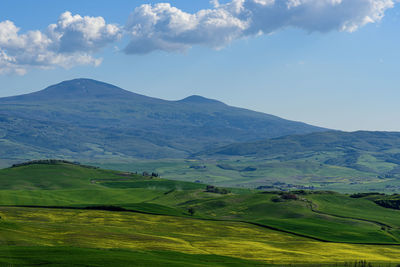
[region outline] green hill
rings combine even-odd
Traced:
[[[347,195],[324,191],[265,192],[258,190],[208,187],[204,184],[173,181],[154,176],[106,170],[64,161],[47,160],[31,162],[0,170],[0,263],[8,265],[75,264],[82,253],[87,253],[86,264],[91,265],[114,261],[121,265],[148,264],[170,264],[178,266],[197,261],[199,266],[232,265],[243,266],[301,264],[309,266],[313,264],[344,266],[344,262],[363,260],[378,264],[400,263],[400,210],[385,207],[378,200],[396,201],[398,197],[380,194]],[[47,257],[38,257],[31,253],[39,253]],[[100,249],[105,252],[97,257]]]
[[[374,191],[400,192],[400,133],[394,132],[368,132],[364,131],[354,132],[329,131],[302,135],[293,135],[254,142],[233,144],[209,150],[194,155],[192,165],[204,166],[206,168],[189,170],[180,168],[180,172],[186,171],[186,177],[206,176],[211,178],[203,181],[222,185],[256,187],[271,187],[277,189],[302,188],[316,188],[326,190],[337,190],[343,192]],[[184,176],[177,172],[175,176],[184,181]],[[166,175],[160,167],[158,171],[162,174]],[[174,175],[171,168],[171,177]]]
[[[168,101],[135,94],[112,85],[88,79],[76,79],[51,86],[43,90],[30,94],[0,99],[0,149],[4,154],[3,160],[8,159],[24,160],[42,158],[100,159],[153,158],[182,158],[194,153],[214,146],[292,134],[306,133],[325,130],[307,124],[285,120],[275,116],[229,106],[221,102],[197,96],[192,96],[179,101]]]
[[[304,135],[295,135],[269,139],[256,142],[233,144],[212,150],[208,154],[215,154],[239,156],[279,156],[283,157],[295,154],[323,152],[341,152],[347,156],[343,161],[350,162],[351,155],[358,156],[357,152],[382,153],[387,153],[388,155],[385,159],[387,162],[400,163],[400,160],[396,158],[400,155],[400,133],[396,132],[374,132],[362,131],[354,132],[328,131],[327,132],[315,133]]]

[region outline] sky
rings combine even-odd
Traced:
[[[178,100],[194,94],[219,100],[229,104],[323,127],[347,131],[364,130],[399,131],[400,99],[400,4],[393,0],[237,0],[215,1],[202,0],[150,1],[121,0],[111,1],[99,0],[95,1],[1,0],[0,13],[0,97],[30,93],[62,81],[77,78],[91,78],[113,84],[137,93],[169,100]]]

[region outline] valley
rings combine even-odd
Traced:
[[[298,122],[289,121],[270,115],[229,106],[219,101],[197,96],[192,96],[179,101],[167,101],[136,94],[106,83],[88,79],[75,79],[50,86],[43,90],[30,94],[0,99],[0,148],[2,152],[0,167],[7,167],[15,163],[44,158],[53,158],[77,161],[104,168],[131,171],[155,171],[167,179],[243,188],[261,188],[275,190],[305,189],[332,190],[340,192],[381,192],[394,193],[400,191],[400,135],[395,132],[344,132],[325,129]]]
[[[399,54],[400,0],[246,0],[58,1],[0,0],[0,267],[130,267],[400,267],[400,126]]]
[[[194,96],[177,101],[168,101],[139,95],[105,83],[87,79],[76,79],[51,86],[36,93],[0,99],[0,150],[0,264],[5,265],[49,265],[62,266],[77,265],[102,266],[107,263],[117,266],[310,266],[395,266],[400,263],[400,161],[400,134],[395,132],[341,132],[286,120],[270,115],[233,107],[215,100]]]

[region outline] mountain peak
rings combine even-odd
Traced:
[[[91,79],[83,78],[78,78],[80,79],[67,80],[54,85],[52,85],[40,91],[28,94],[2,99],[3,101],[26,100],[39,101],[43,101],[81,99],[99,99],[106,98],[110,99],[123,98],[127,98],[138,95],[134,93],[125,90],[113,85]]]
[[[217,100],[207,98],[197,95],[192,95],[190,96],[185,98],[181,100],[179,100],[179,102],[190,103],[205,104],[209,103],[220,104],[224,104],[224,103]]]
[[[122,89],[116,86],[106,83],[90,79],[80,78],[66,81],[50,86],[43,90],[38,93],[50,96],[59,95],[57,96],[69,98],[76,97],[88,97],[92,98],[113,97],[122,96],[133,93]]]
[[[87,78],[77,78],[75,79],[63,81],[57,84],[50,86],[50,87],[62,85],[78,86],[83,87],[94,84],[108,84],[106,83],[95,80]],[[110,85],[109,83],[108,85]]]
[[[198,96],[191,96],[179,101],[169,101],[136,94],[109,84],[88,79],[75,79],[50,86],[39,92],[14,97],[0,98],[0,138],[6,141],[0,142],[0,151],[16,158],[58,157],[62,155],[69,158],[94,159],[112,159],[116,157],[127,158],[183,158],[207,148],[225,145],[236,142],[245,142],[300,133],[307,133],[325,130],[320,128],[297,122],[290,121],[266,114],[229,106],[218,101]]]

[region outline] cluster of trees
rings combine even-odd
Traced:
[[[154,172],[148,173],[150,172],[144,171],[142,174],[142,176],[151,177],[159,177],[159,174]]]
[[[388,208],[400,210],[400,199],[379,199],[374,201],[375,203],[383,207]]]
[[[64,160],[46,159],[44,160],[36,160],[20,163],[14,164],[10,167],[14,168],[18,167],[31,165],[36,164],[50,164],[52,165],[61,163],[72,164],[78,165],[80,164],[76,162],[72,162]]]
[[[78,162],[73,162],[65,160],[49,159],[45,159],[41,160],[34,160],[21,163],[14,164],[10,167],[13,168],[25,166],[37,164],[43,164],[50,165],[63,164],[61,163],[67,164],[76,165],[87,168],[98,169],[98,167],[91,166],[87,165],[82,165]]]
[[[297,200],[299,199],[298,195],[297,195],[293,193],[284,193],[280,195],[281,198],[285,200]]]
[[[295,194],[290,192],[280,192],[279,196],[275,197],[274,196],[271,200],[274,202],[282,202],[286,200],[297,200],[299,199],[298,195]]]
[[[400,210],[400,195],[396,194],[391,195],[387,195],[383,193],[373,192],[370,192],[366,193],[357,193],[350,195],[350,197],[355,198],[357,198],[370,197],[370,201],[371,200],[378,205],[379,205],[385,208],[395,209]]]
[[[379,195],[377,196],[381,195],[383,196],[386,194],[375,192],[370,192],[366,193],[356,193],[349,196],[352,198],[361,198],[370,196]]]
[[[207,185],[206,188],[206,192],[221,194],[226,194],[230,193],[230,191],[224,188],[219,188],[211,185]]]

